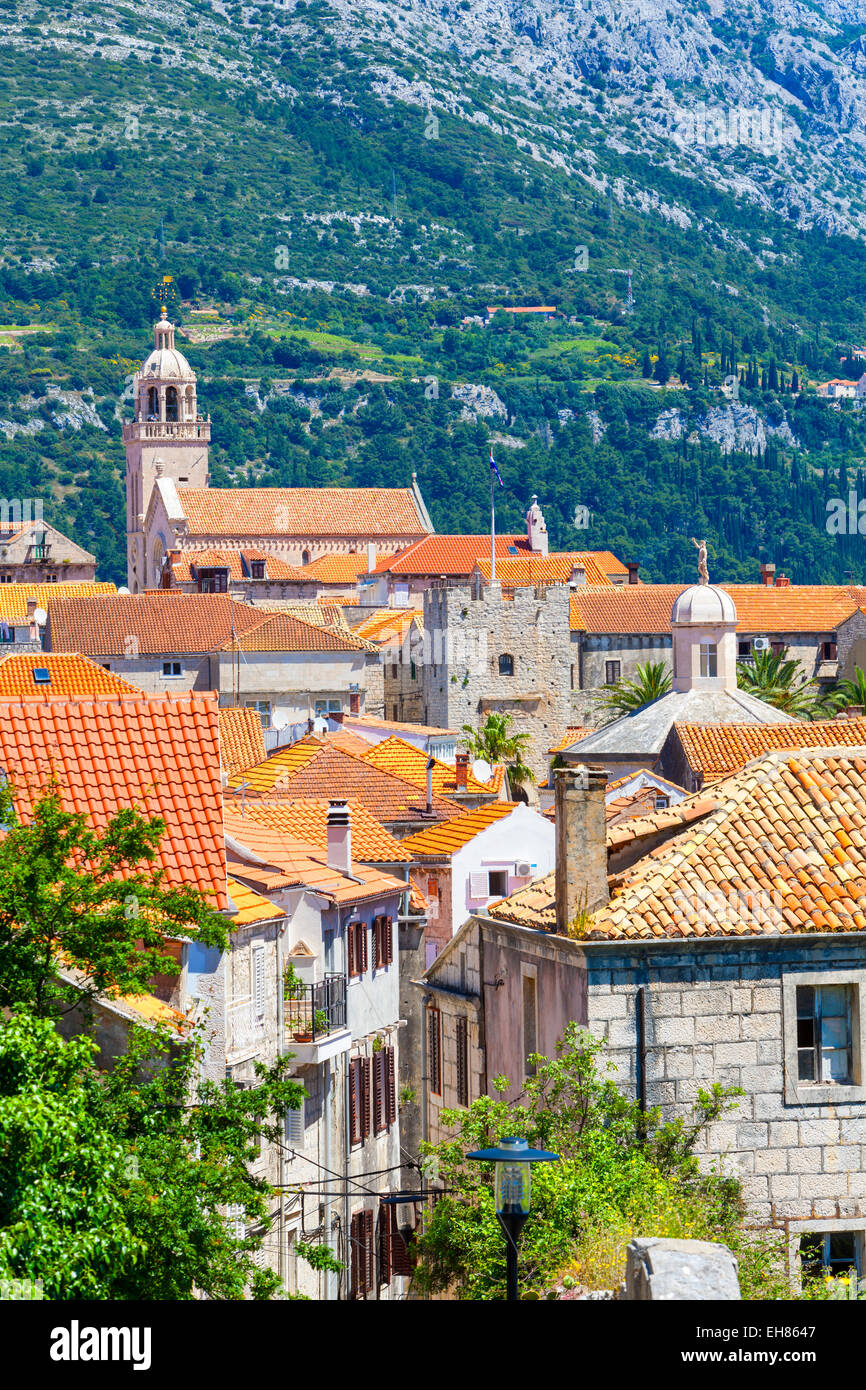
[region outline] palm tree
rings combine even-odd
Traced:
[[[828,694],[825,701],[829,712],[858,706],[866,710],[866,675],[861,668],[855,666],[853,678],[840,681]]]
[[[465,736],[463,744],[473,758],[481,758],[493,765],[504,763],[510,787],[519,788],[526,782],[534,782],[535,778],[531,768],[523,761],[531,736],[527,733],[508,733],[513,721],[513,716],[506,713],[502,714],[490,713],[480,731],[467,724],[461,728]]]
[[[737,678],[738,687],[745,692],[788,714],[805,719],[821,718],[826,712],[817,682],[807,680],[800,663],[788,657],[788,648],[777,651],[756,651],[752,663],[738,665]]]
[[[651,662],[637,666],[634,680],[622,679],[604,687],[597,697],[600,701],[601,707],[617,717],[638,711],[670,691],[672,682],[670,671],[662,661],[655,663]]]

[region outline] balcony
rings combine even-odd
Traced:
[[[305,983],[296,980],[286,983],[285,1012],[286,1044],[300,1064],[316,1064],[347,1051],[351,1040],[347,1022],[346,999],[346,981],[342,975],[328,974],[321,982]]]

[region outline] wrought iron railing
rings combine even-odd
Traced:
[[[346,983],[344,975],[329,974],[322,981],[310,984],[295,983],[287,987],[287,996],[285,1000],[285,1019],[286,1029],[296,1041],[314,1041],[346,1027]]]

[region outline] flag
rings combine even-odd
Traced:
[[[491,450],[489,461],[490,465],[491,473],[495,475],[498,480],[501,487],[504,487],[504,484],[493,456],[492,449]]]

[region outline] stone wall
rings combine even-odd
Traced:
[[[701,1150],[704,1162],[721,1165],[741,1178],[751,1215],[759,1223],[788,1228],[791,1222],[822,1229],[822,1221],[848,1219],[844,1229],[863,1229],[866,1209],[866,1102],[855,1098],[861,1087],[834,1086],[831,1104],[824,1088],[814,1088],[824,1103],[803,1103],[803,1086],[792,1104],[791,1079],[796,1077],[796,1036],[789,989],[786,1020],[782,984],[793,975],[817,972],[827,975],[826,984],[863,975],[866,958],[863,942],[855,938],[776,938],[742,941],[688,942],[688,947],[586,944],[590,1029],[608,1043],[606,1054],[615,1065],[614,1079],[634,1096],[638,1080],[636,1024],[637,989],[645,990],[647,1105],[661,1105],[665,1119],[690,1111],[699,1090],[715,1081],[744,1089],[736,1108],[712,1126]]]
[[[482,727],[489,712],[508,712],[514,716],[514,730],[530,734],[527,760],[537,779],[543,780],[547,772],[547,749],[558,740],[571,720],[569,590],[566,585],[517,589],[512,600],[504,598],[498,586],[474,587],[433,587],[425,593],[425,640],[430,657],[423,669],[424,723],[458,729],[464,724]],[[500,674],[500,656],[513,658],[513,674]]]

